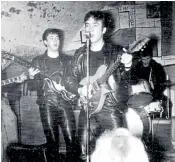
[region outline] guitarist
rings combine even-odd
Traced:
[[[128,96],[127,92],[127,86],[122,84],[120,81],[120,70],[118,67],[113,74],[109,78],[107,82],[107,86],[111,91],[106,97],[104,103],[100,112],[96,113],[90,115],[90,139],[89,144],[90,148],[90,155],[94,149],[96,140],[106,129],[113,129],[119,127],[124,127],[123,117],[123,113],[127,107],[126,104]],[[118,45],[114,45],[106,41],[105,37],[109,30],[112,25],[112,21],[109,14],[107,12],[99,11],[91,11],[86,14],[84,19],[85,25],[85,31],[87,35],[88,39],[90,39],[90,48],[89,52],[90,60],[90,76],[93,76],[96,72],[100,65],[109,65],[118,59],[123,53],[122,47]],[[87,64],[86,63],[86,46],[84,46],[75,51],[75,56],[74,75],[78,83],[84,78],[86,77]],[[83,103],[82,108],[80,112],[79,121],[78,138],[80,141],[80,160],[86,160],[86,135],[87,130],[86,125],[87,120],[86,117],[86,108]],[[77,88],[78,93],[82,99],[87,96],[87,86],[78,85],[71,88]],[[92,87],[90,84],[89,89],[89,97],[91,94]],[[131,57],[128,53],[127,55],[130,56],[125,58],[130,58],[129,62],[131,61]],[[114,87],[115,91],[111,90]]]
[[[71,103],[63,99],[62,95],[49,86],[45,80],[45,73],[48,73],[56,78],[60,73],[64,76],[66,76],[66,67],[68,67],[68,60],[65,56],[61,55],[60,50],[62,35],[62,31],[59,29],[49,28],[44,31],[42,38],[44,43],[47,49],[43,55],[37,56],[33,58],[32,62],[33,66],[39,69],[33,68],[29,68],[29,76],[30,80],[28,82],[29,90],[36,90],[38,98],[37,99],[37,103],[40,109],[40,114],[43,127],[47,142],[46,146],[48,147],[49,153],[47,158],[49,158],[48,161],[59,161],[59,127],[61,127],[65,142],[66,146],[66,151],[67,151],[66,155],[67,161],[72,160],[73,157],[75,132],[75,119]],[[60,83],[55,85],[59,92],[61,85]],[[69,83],[63,80],[68,89]],[[44,73],[40,73],[43,69]],[[54,159],[49,159],[53,157],[54,155]],[[59,82],[59,77],[58,80]]]
[[[7,155],[7,148],[9,144],[13,142],[17,142],[21,139],[19,139],[17,124],[17,113],[19,108],[18,101],[19,101],[21,96],[20,94],[19,87],[20,83],[21,83],[25,80],[26,76],[25,75],[21,75],[20,79],[15,80],[15,83],[2,86],[1,87],[1,158],[2,162],[6,162],[11,160],[9,158]],[[6,68],[8,68],[11,64],[13,62],[8,62],[7,60],[3,59],[1,59],[1,81],[5,80],[7,79],[7,75]]]

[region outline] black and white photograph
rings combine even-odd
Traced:
[[[175,162],[175,1],[6,1],[2,0],[1,5],[1,162],[7,162]]]

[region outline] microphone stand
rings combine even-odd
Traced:
[[[86,113],[87,123],[86,128],[87,126],[86,137],[86,156],[87,154],[86,161],[89,162],[90,162],[89,150],[89,146],[90,132],[89,134],[90,130],[90,126],[89,111],[89,87],[90,83],[89,68],[90,70],[89,65],[89,55],[90,41],[89,37],[87,37],[86,42],[86,46],[87,62],[87,98]]]
[[[167,106],[166,104],[167,108],[167,114],[166,118],[169,119],[170,117],[170,104],[169,99],[170,101],[170,94],[171,96],[170,91],[170,87],[168,84],[167,89]],[[169,76],[168,74],[166,77],[167,82],[170,83]]]

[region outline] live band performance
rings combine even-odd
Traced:
[[[175,2],[171,1],[1,1],[1,130],[1,162],[7,162],[175,162]]]

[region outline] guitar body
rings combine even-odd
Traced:
[[[90,107],[91,107],[89,111],[90,111],[90,114],[98,113],[101,110],[105,100],[108,93],[112,92],[112,90],[110,90],[109,85],[105,83],[104,82],[101,86],[94,91],[93,96],[89,99],[90,101]],[[90,81],[90,85],[91,84],[98,80],[98,78],[99,78],[106,72],[107,66],[105,65],[101,65],[97,70],[95,74],[95,75],[89,77]],[[82,79],[79,84],[83,86],[88,85],[88,78],[86,77]]]
[[[44,79],[48,85],[48,87],[59,94],[61,94],[63,98],[67,101],[73,100],[72,101],[76,99],[76,95],[74,95],[74,94],[70,92],[65,89],[65,86],[61,85],[63,84],[62,74],[61,74],[58,72],[57,72],[52,75],[52,79],[48,78],[46,78]]]

